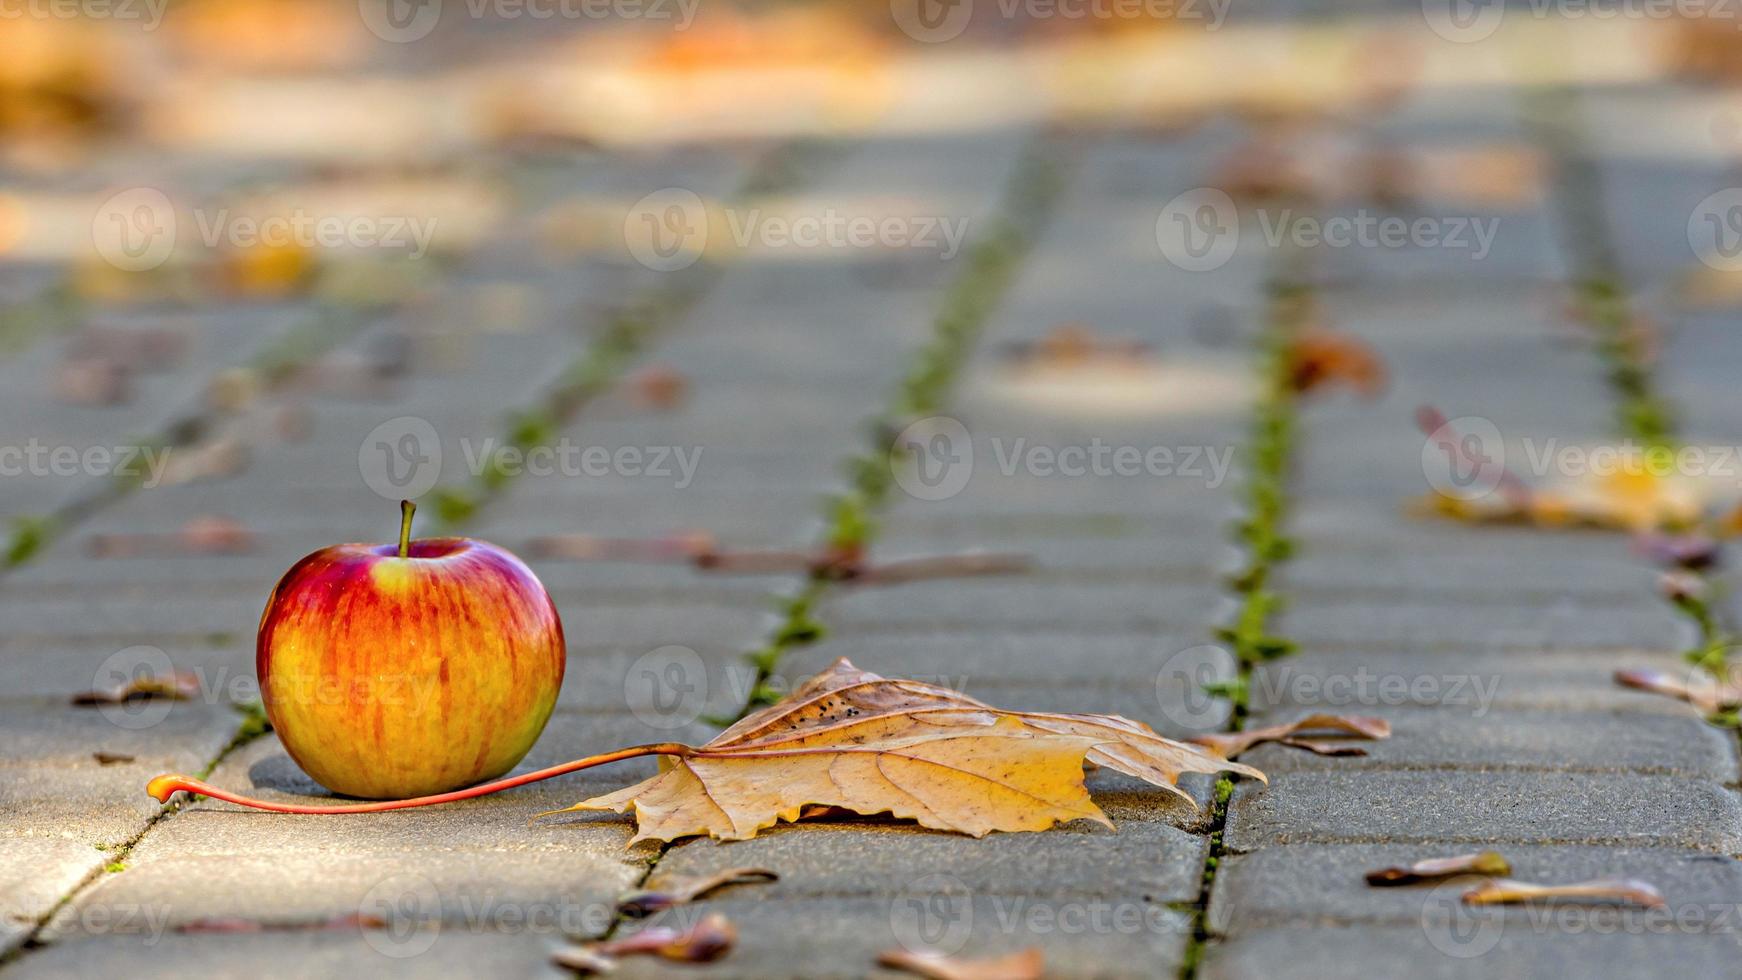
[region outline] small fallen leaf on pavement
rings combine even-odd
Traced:
[[[631,843],[704,834],[726,840],[748,839],[775,822],[795,820],[807,804],[828,804],[866,815],[887,812],[931,828],[982,836],[993,831],[1036,831],[1081,818],[1112,825],[1090,798],[1082,776],[1085,761],[1105,766],[1192,799],[1176,785],[1180,773],[1230,770],[1263,779],[1261,772],[1160,736],[1146,725],[1117,716],[1003,711],[941,686],[884,678],[857,668],[843,658],[776,704],[745,717],[703,747],[669,757],[660,774],[621,791],[590,799],[555,813],[601,810],[636,813],[639,829]]]
[[[112,688],[82,692],[72,697],[72,703],[81,706],[125,703],[130,701],[153,699],[187,700],[199,696],[201,688],[199,677],[191,672],[175,671],[163,676],[147,674],[136,677],[124,684]]]
[[[1512,872],[1510,864],[1504,856],[1493,850],[1442,858],[1428,859],[1399,867],[1390,867],[1368,872],[1364,877],[1369,885],[1378,887],[1408,885],[1441,878],[1462,875],[1506,876]]]
[[[1374,398],[1383,392],[1386,384],[1386,370],[1382,358],[1365,342],[1353,336],[1320,327],[1303,331],[1291,342],[1287,354],[1290,385],[1296,393],[1307,393],[1337,384],[1347,385],[1366,398]]]
[[[216,515],[203,515],[190,519],[174,534],[154,533],[109,533],[93,535],[87,542],[87,551],[93,558],[133,558],[166,555],[225,555],[246,554],[254,549],[257,539],[251,530],[233,519]]]
[[[93,753],[93,757],[99,764],[104,766],[129,763],[135,761],[136,757],[128,754],[99,751]]]
[[[707,531],[695,530],[678,532],[656,539],[604,538],[581,534],[564,534],[539,537],[528,542],[528,551],[540,557],[592,561],[693,561],[697,556],[717,551],[718,545],[713,535]]]
[[[1672,459],[1664,456],[1661,447],[1645,450],[1625,445],[1590,447],[1589,457],[1610,456],[1613,462],[1581,478],[1564,480],[1548,487],[1532,487],[1504,468],[1499,459],[1504,447],[1487,445],[1478,434],[1458,432],[1437,410],[1425,406],[1417,411],[1417,422],[1432,448],[1446,456],[1451,481],[1467,488],[1485,483],[1494,489],[1486,494],[1456,495],[1437,489],[1413,508],[1421,513],[1472,523],[1519,524],[1542,528],[1616,530],[1643,533],[1701,526],[1709,500],[1727,488],[1713,479],[1692,477],[1674,471]]]
[[[1646,668],[1617,670],[1614,676],[1616,681],[1623,686],[1669,696],[1688,702],[1708,715],[1729,708],[1742,707],[1742,689],[1731,683],[1722,683],[1702,672],[1691,672],[1688,677],[1680,677],[1664,671]]]
[[[1310,752],[1314,754],[1331,757],[1367,756],[1367,750],[1363,747],[1344,741],[1326,741],[1289,737],[1277,739],[1277,744]]]
[[[1226,758],[1233,758],[1260,743],[1272,741],[1325,754],[1364,754],[1364,750],[1335,743],[1297,739],[1290,737],[1303,731],[1330,729],[1369,739],[1384,739],[1390,736],[1390,724],[1383,719],[1366,716],[1321,714],[1307,716],[1295,722],[1231,733],[1206,734],[1194,737],[1190,741],[1208,748]]]
[[[650,365],[627,379],[627,386],[635,402],[642,407],[654,410],[669,410],[681,404],[687,395],[689,384],[687,376],[674,368],[663,365]]]
[[[1720,564],[1721,556],[1719,542],[1711,536],[1701,533],[1672,535],[1653,532],[1640,536],[1634,541],[1633,550],[1642,557],[1662,566],[1693,571],[1706,571]]]
[[[365,913],[356,912],[310,922],[266,923],[240,917],[211,917],[192,920],[176,927],[175,932],[193,934],[255,933],[260,932],[306,932],[339,931],[387,928],[387,922],[381,917]]]
[[[1542,885],[1502,878],[1483,882],[1463,894],[1462,901],[1469,905],[1506,904],[1565,898],[1585,898],[1637,904],[1647,907],[1665,907],[1667,903],[1661,893],[1652,884],[1636,879],[1611,878],[1561,885]]]
[[[713,912],[683,930],[660,926],[651,926],[624,937],[583,944],[558,951],[552,957],[552,963],[574,970],[591,973],[609,972],[622,957],[633,955],[654,955],[677,962],[704,963],[719,959],[730,951],[737,939],[736,928],[722,915]]]
[[[1038,947],[1030,947],[1016,953],[995,957],[973,959],[954,957],[931,951],[890,950],[879,953],[877,961],[880,965],[936,980],[1038,980],[1043,976],[1044,954]]]
[[[669,879],[659,887],[631,893],[619,899],[618,912],[633,917],[645,917],[667,908],[688,903],[726,885],[778,881],[779,875],[772,870],[750,867],[729,868],[712,875]]]
[[[1056,325],[1037,341],[1012,344],[1005,348],[1005,357],[1019,368],[1080,368],[1090,366],[1115,366],[1141,363],[1153,353],[1139,340],[1105,337],[1088,325],[1073,322]]]

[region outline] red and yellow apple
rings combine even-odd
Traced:
[[[538,738],[555,705],[566,666],[561,620],[546,590],[528,567],[509,551],[481,541],[455,537],[410,541],[411,504],[405,503],[399,545],[343,544],[323,549],[298,561],[273,588],[262,617],[257,640],[257,667],[265,710],[287,752],[308,775],[335,793],[371,799],[401,798],[444,792],[502,775],[520,761]]]

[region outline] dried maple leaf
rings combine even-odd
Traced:
[[[184,775],[162,775],[151,780],[146,791],[162,803],[181,790],[274,812],[321,814],[378,812],[470,799],[631,757],[662,755],[660,774],[633,786],[550,813],[602,810],[636,813],[638,830],[631,842],[701,835],[730,840],[747,839],[780,821],[794,821],[819,804],[863,814],[890,813],[932,828],[982,836],[993,831],[1037,831],[1080,818],[1112,825],[1090,798],[1084,782],[1084,763],[1112,768],[1195,802],[1176,785],[1180,774],[1232,771],[1264,780],[1263,773],[1200,748],[1164,738],[1144,724],[1114,715],[1003,711],[947,688],[870,674],[841,659],[778,703],[741,719],[703,747],[661,743],[630,747],[456,791],[412,799],[320,807],[250,799]]]
[[[1313,714],[1294,722],[1233,733],[1199,735],[1189,740],[1230,759],[1263,742],[1273,741],[1323,754],[1364,754],[1364,750],[1353,749],[1340,743],[1329,743],[1293,738],[1299,731],[1330,729],[1369,739],[1384,739],[1390,736],[1390,725],[1385,720],[1368,716]]]
[[[1044,968],[1044,953],[1037,947],[1029,947],[1016,953],[995,957],[972,959],[955,957],[931,951],[889,950],[878,954],[877,964],[935,980],[1041,980]]]
[[[992,831],[1035,831],[1080,818],[1111,825],[1083,785],[1083,762],[1093,762],[1155,784],[1190,800],[1176,785],[1180,773],[1232,770],[1262,778],[1257,770],[1229,763],[1199,749],[1161,737],[1147,726],[1118,716],[1008,712],[948,689],[912,681],[887,679],[859,669],[843,658],[776,704],[745,717],[698,750],[672,758],[660,774],[623,790],[586,800],[558,813],[589,810],[634,811],[639,824],[635,841],[706,834],[721,839],[746,839],[779,821],[794,821],[807,804],[825,804],[864,814],[887,812],[932,828],[983,836]]]

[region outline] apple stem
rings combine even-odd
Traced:
[[[402,515],[398,551],[398,557],[403,558],[408,557],[411,538],[411,524],[417,506],[411,500],[401,499],[400,506]]]
[[[593,767],[627,759],[651,755],[688,756],[696,750],[680,743],[653,743],[636,746],[575,760],[532,772],[505,778],[445,793],[406,799],[323,806],[281,803],[251,798],[212,786],[196,778],[178,774],[159,775],[149,782],[146,791],[161,803],[166,803],[175,792],[182,791],[199,794],[242,806],[274,812],[300,814],[343,814],[370,813],[441,804],[476,798]]]

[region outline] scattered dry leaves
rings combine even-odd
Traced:
[[[620,791],[587,800],[555,813],[600,810],[635,813],[638,825],[634,840],[669,840],[703,834],[726,840],[747,839],[780,821],[796,821],[809,804],[836,806],[861,814],[889,813],[931,828],[981,836],[994,831],[1038,831],[1081,818],[1112,825],[1090,797],[1082,775],[1085,762],[1111,768],[1192,800],[1176,783],[1181,773],[1233,771],[1263,779],[1261,772],[1156,734],[1149,726],[1117,716],[1003,711],[949,689],[913,681],[887,679],[857,668],[843,658],[776,704],[745,717],[704,746],[664,757],[660,774]]]
[[[1038,947],[1029,947],[1018,952],[996,957],[969,959],[929,951],[919,952],[902,949],[884,951],[877,956],[879,965],[908,972],[932,980],[1040,980],[1044,969],[1044,954]]]
[[[1263,742],[1274,742],[1327,755],[1365,755],[1365,749],[1345,743],[1295,738],[1302,731],[1331,730],[1366,739],[1384,739],[1390,736],[1390,724],[1383,719],[1367,716],[1321,714],[1310,715],[1294,722],[1230,733],[1207,734],[1194,737],[1189,741],[1204,746],[1226,758],[1232,758]]]
[[[1462,875],[1480,875],[1502,877],[1511,874],[1512,869],[1508,860],[1502,855],[1492,850],[1443,858],[1428,859],[1399,867],[1390,867],[1368,872],[1365,877],[1369,885],[1379,887],[1400,886]]]

